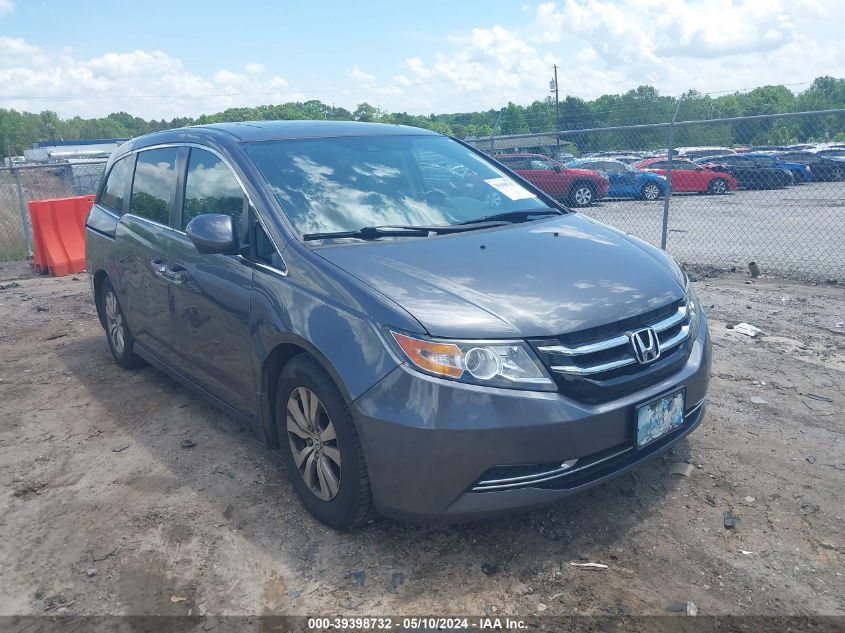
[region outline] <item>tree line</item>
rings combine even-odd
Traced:
[[[352,111],[313,100],[255,107],[239,107],[197,117],[178,117],[171,120],[146,120],[121,111],[98,118],[61,118],[50,110],[33,113],[0,108],[0,156],[20,155],[36,141],[132,137],[156,131],[188,125],[251,120],[287,120],[304,119],[374,121],[421,127],[464,139],[490,136],[555,131],[556,105],[551,96],[523,107],[511,102],[501,109],[449,114],[414,115],[403,112],[386,112],[368,103],[362,103]],[[807,90],[796,93],[784,86],[765,86],[746,92],[711,97],[692,90],[677,98],[660,94],[653,86],[642,86],[622,94],[604,95],[591,101],[569,95],[560,101],[559,129],[568,131],[615,126],[667,122],[678,108],[678,121],[841,108],[845,108],[845,80],[826,76],[815,79]],[[677,145],[781,144],[827,140],[845,140],[845,116],[832,116],[683,128],[678,131]],[[665,130],[578,134],[567,137],[575,151],[594,151],[602,149],[646,149],[666,146]]]

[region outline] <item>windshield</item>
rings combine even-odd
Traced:
[[[546,211],[552,208],[504,172],[460,144],[446,137],[411,135],[321,138],[261,142],[248,146],[247,151],[295,227],[303,234],[350,231],[372,226],[395,225],[409,226],[432,225],[454,225],[514,211]]]

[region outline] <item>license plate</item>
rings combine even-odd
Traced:
[[[637,418],[637,448],[642,447],[681,427],[684,423],[685,397],[685,391],[681,390],[639,406],[636,410]]]

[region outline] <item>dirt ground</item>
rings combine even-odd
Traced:
[[[34,278],[19,266],[0,266],[0,614],[513,614],[664,614],[677,603],[693,602],[701,614],[845,614],[845,453],[843,449],[845,390],[845,289],[841,284],[812,286],[765,277],[749,285],[741,275],[703,279],[695,284],[710,316],[715,358],[708,410],[701,428],[665,456],[613,482],[532,513],[480,524],[427,528],[379,518],[358,533],[337,533],[321,526],[299,504],[275,454],[263,448],[256,436],[152,368],[126,372],[114,365],[90,300],[87,277]],[[763,334],[751,339],[726,327],[744,320],[761,328]],[[694,465],[689,477],[669,473],[678,461]],[[609,568],[590,572],[571,562],[601,562]],[[733,530],[723,526],[726,510],[739,520]]]

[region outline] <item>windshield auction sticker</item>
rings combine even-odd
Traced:
[[[494,188],[507,197],[512,200],[518,200],[531,198],[535,198],[536,196],[515,182],[504,177],[494,178],[484,180],[484,182]]]

